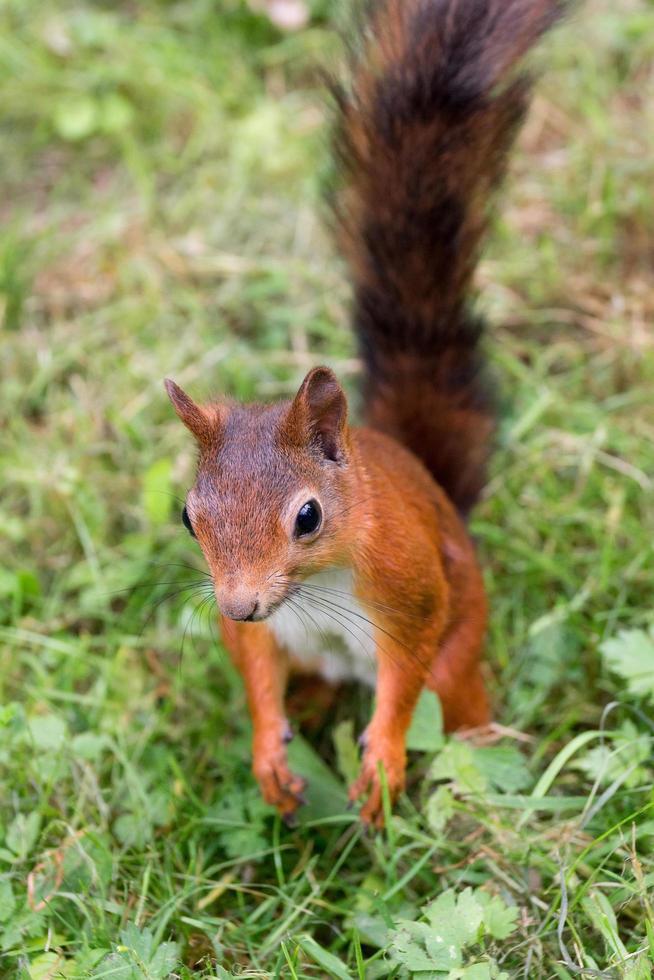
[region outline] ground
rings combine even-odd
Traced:
[[[385,832],[367,837],[343,801],[369,696],[351,692],[325,727],[295,745],[295,762],[312,780],[311,800],[300,828],[289,830],[260,801],[248,767],[249,732],[242,689],[218,641],[200,555],[179,520],[195,451],[165,398],[161,379],[171,375],[198,397],[216,393],[265,398],[293,391],[308,365],[326,361],[355,391],[358,366],[348,326],[346,281],[321,217],[329,112],[319,71],[338,64],[340,48],[330,3],[314,0],[308,27],[287,36],[238,0],[4,1],[0,7],[1,183],[0,220],[0,893],[1,975],[15,978],[93,977],[469,977],[650,977],[654,960],[654,638],[652,623],[654,438],[652,320],[654,313],[654,6],[644,0],[589,0],[551,40],[538,60],[544,71],[478,279],[480,302],[493,321],[489,349],[503,393],[501,435],[490,484],[473,521],[492,601],[487,670],[499,725],[494,743],[474,746],[440,736],[436,702],[424,700],[413,734],[409,790]]]

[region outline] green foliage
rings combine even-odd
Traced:
[[[107,976],[121,980],[165,980],[179,964],[179,949],[175,943],[168,942],[157,944],[151,931],[146,929],[140,929],[131,923],[121,931],[120,942],[115,953],[110,954],[101,961],[91,977],[99,979]]]
[[[503,791],[514,792],[525,788],[530,783],[531,778],[520,751],[515,747],[510,745],[481,748],[476,748],[463,741],[451,740],[435,758],[429,773],[430,777],[435,780],[449,779],[461,789],[473,792],[482,792],[492,787]]]
[[[654,625],[648,630],[624,630],[619,632],[616,637],[605,641],[601,644],[600,649],[609,667],[625,681],[629,693],[642,698],[654,699]]]
[[[576,766],[587,774],[592,779],[604,785],[610,784],[617,779],[630,786],[647,785],[652,779],[652,767],[647,765],[652,759],[652,736],[639,730],[633,722],[626,720],[617,730],[611,733],[612,737],[588,750],[584,755],[577,759]]]
[[[322,968],[328,976],[336,978],[336,980],[350,980],[351,974],[341,959],[335,956],[318,944],[311,936],[306,935],[298,937],[298,944],[301,949],[309,958],[313,962]]]
[[[420,697],[407,734],[407,749],[418,751],[432,752],[441,748],[443,744],[443,727],[441,707],[437,697],[430,691],[424,690]]]
[[[1,126],[0,329],[0,976],[9,980],[112,978],[346,977],[569,978],[584,970],[641,980],[654,969],[653,520],[654,443],[651,260],[654,253],[654,8],[644,0],[590,0],[563,26],[541,56],[544,72],[479,278],[481,304],[495,325],[488,344],[504,398],[493,480],[473,522],[491,599],[488,671],[499,727],[489,745],[445,737],[437,699],[423,694],[409,734],[408,792],[384,833],[363,835],[345,795],[358,764],[357,737],[369,717],[369,695],[343,692],[325,730],[291,743],[293,765],[310,779],[299,828],[286,829],[260,798],[249,770],[249,724],[241,685],[216,638],[210,583],[178,516],[193,472],[194,448],[166,402],[161,379],[171,375],[196,395],[264,399],[293,393],[308,365],[326,360],[355,392],[358,367],[348,324],[348,286],[320,221],[328,120],[319,69],[340,60],[332,3],[314,0],[307,29],[283,36],[244,0],[137,0],[125,2],[6,0],[0,7]]]
[[[422,911],[425,921],[399,920],[397,929],[391,934],[390,956],[400,964],[405,974],[422,977],[426,971],[433,977],[474,980],[507,978],[508,974],[500,972],[498,965],[492,957],[482,956],[486,940],[504,940],[514,931],[517,909],[509,907],[497,896],[491,896],[480,889],[467,888],[458,894],[448,889]]]

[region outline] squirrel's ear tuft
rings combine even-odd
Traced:
[[[220,428],[220,414],[213,407],[207,408],[197,405],[173,380],[165,379],[164,384],[171,402],[179,418],[195,437],[200,445],[208,445],[216,441],[216,437]]]
[[[287,419],[287,430],[318,442],[323,453],[327,459],[341,463],[345,461],[347,454],[347,402],[345,394],[334,373],[327,367],[317,367],[310,371],[304,380],[291,406]]]

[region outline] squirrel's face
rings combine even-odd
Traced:
[[[213,578],[216,597],[222,614],[234,620],[262,620],[293,594],[297,582],[324,567],[346,560],[351,538],[351,512],[355,502],[345,395],[331,370],[316,368],[308,375],[293,401],[269,406],[196,405],[178,386],[168,380],[165,385],[177,413],[196,438],[200,451],[196,482],[188,494],[182,520],[202,549]]]

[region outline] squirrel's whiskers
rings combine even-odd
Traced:
[[[293,400],[270,405],[197,404],[171,380],[165,383],[176,413],[195,437],[199,452],[197,476],[184,505],[183,522],[198,542],[208,564],[226,645],[243,678],[253,726],[253,770],[264,796],[290,822],[303,799],[304,780],[288,770],[285,692],[290,671],[317,671],[333,682],[351,676],[375,686],[375,709],[366,731],[361,774],[349,791],[351,800],[362,799],[361,819],[379,826],[383,821],[380,763],[391,800],[404,788],[407,732],[420,692],[426,687],[439,694],[446,730],[481,727],[491,719],[480,663],[488,617],[482,576],[465,522],[483,487],[496,424],[495,400],[482,349],[483,319],[472,306],[472,281],[494,194],[505,173],[508,154],[528,106],[532,77],[520,68],[525,55],[565,10],[565,0],[375,0],[367,6],[367,24],[351,62],[350,86],[334,88],[338,114],[334,143],[341,176],[332,201],[340,247],[348,263],[353,290],[353,321],[363,364],[363,428],[349,425],[346,395],[332,371],[321,366],[308,373]]]

